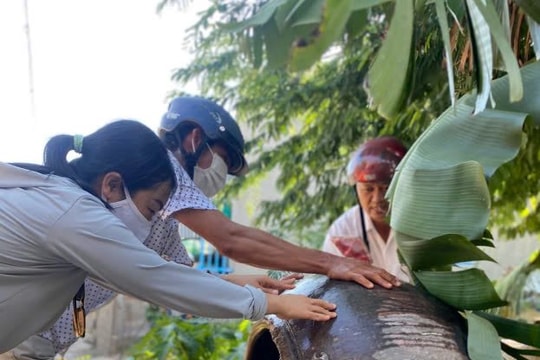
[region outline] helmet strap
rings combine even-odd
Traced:
[[[185,169],[191,179],[193,179],[194,175],[194,169],[197,164],[201,154],[205,148],[207,142],[205,136],[197,148],[195,148],[194,144],[192,139],[192,144],[193,152],[187,152],[183,146],[179,146],[180,151],[184,159],[185,165]],[[182,142],[179,143],[182,144]]]
[[[355,183],[353,186],[353,188],[359,208],[360,224],[361,222],[362,238],[363,240],[367,250],[370,251],[369,241],[368,241],[365,221],[363,209],[360,202],[358,194],[358,191]]]

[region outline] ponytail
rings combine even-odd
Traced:
[[[53,137],[47,142],[44,152],[44,164],[54,174],[72,179],[86,190],[92,193],[92,185],[103,175],[109,172],[117,172],[121,175],[127,189],[132,193],[142,189],[148,189],[161,182],[169,181],[173,187],[176,183],[174,172],[164,145],[157,136],[147,127],[141,123],[131,120],[117,120],[106,125],[95,132],[84,137],[80,135],[58,135]],[[67,156],[70,151],[76,151],[82,155],[78,158],[68,163]]]
[[[74,149],[74,136],[68,135],[56,135],[48,141],[45,147],[43,156],[44,160],[44,165],[50,169],[55,174],[61,176],[70,178],[75,181],[80,182],[77,175],[70,164],[67,160],[67,154]]]

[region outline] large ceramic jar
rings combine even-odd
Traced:
[[[253,325],[246,355],[246,360],[367,360],[371,359],[384,360],[459,360],[468,359],[466,349],[466,324],[457,311],[439,301],[420,289],[408,284],[389,290],[379,287],[366,289],[352,282],[330,280],[323,276],[310,276],[300,282],[294,290],[288,292],[324,299],[336,303],[338,315],[335,319],[325,322],[319,322],[300,320],[284,321],[274,316],[269,316]]]

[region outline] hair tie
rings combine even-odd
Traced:
[[[81,135],[74,135],[73,138],[73,150],[78,153],[82,153],[83,141],[84,137]]]

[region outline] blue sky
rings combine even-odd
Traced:
[[[156,13],[157,0],[28,0],[33,77],[34,107],[31,106],[27,42],[25,30],[24,0],[0,1],[0,161],[17,161],[40,162],[43,148],[48,138],[59,133],[86,134],[117,118],[130,118],[139,120],[156,130],[166,106],[165,95],[176,86],[169,80],[173,69],[188,63],[190,57],[183,45],[185,29],[196,20],[195,14],[206,7],[207,1],[196,0],[184,11],[168,7],[161,15]],[[196,86],[192,85],[186,90],[196,93]]]

